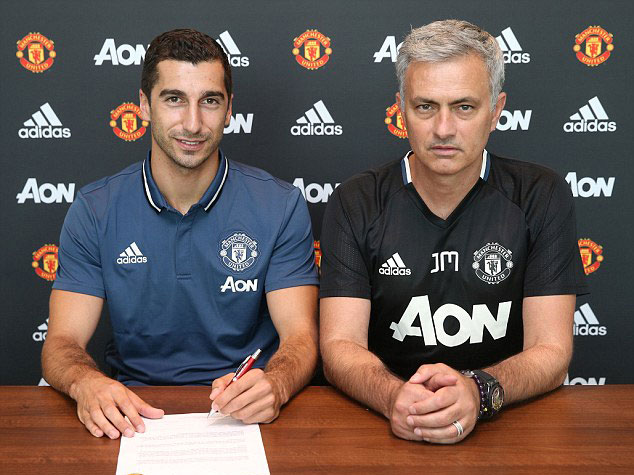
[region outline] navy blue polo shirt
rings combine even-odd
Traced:
[[[53,288],[96,296],[107,300],[113,331],[114,350],[105,359],[116,371],[121,382],[128,384],[209,384],[211,380],[234,370],[244,357],[259,347],[264,351],[256,366],[263,367],[279,345],[279,339],[269,314],[264,294],[278,289],[306,285],[318,285],[310,219],[306,204],[299,190],[261,170],[229,160],[221,152],[218,172],[204,195],[184,216],[169,205],[152,178],[150,156],[115,175],[83,187],[68,211],[60,237],[59,266]]]

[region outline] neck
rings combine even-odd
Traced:
[[[153,147],[151,155],[151,165],[152,175],[160,191],[170,205],[184,215],[188,212],[191,206],[199,202],[213,180],[219,168],[219,154],[217,150],[205,161],[195,168],[187,168],[178,165],[172,160],[161,153],[154,153],[157,148]]]
[[[420,163],[412,154],[409,158],[410,170],[412,182],[416,190],[431,212],[443,219],[447,219],[477,182],[480,176],[482,161],[476,161],[469,167],[455,174],[445,175],[432,172],[429,168]]]

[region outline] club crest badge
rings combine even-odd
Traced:
[[[578,240],[578,245],[581,257],[585,275],[588,275],[596,271],[600,266],[604,259],[603,252],[603,247],[592,240],[588,238],[583,238]],[[593,255],[596,257],[593,263]]]
[[[506,279],[510,274],[513,267],[512,256],[512,252],[508,250],[498,243],[488,243],[474,253],[474,262],[472,266],[477,276],[483,281],[489,284],[496,284]]]
[[[115,135],[120,138],[128,142],[135,141],[144,135],[150,122],[141,119],[141,108],[132,102],[122,104],[110,112],[110,122],[109,124],[112,128]]]
[[[257,250],[257,242],[243,232],[236,232],[221,242],[219,255],[223,263],[235,272],[241,272],[252,266],[255,262],[259,254]]]
[[[33,253],[32,252],[33,258],[32,266],[39,277],[48,281],[54,281],[56,277],[56,273],[59,264],[58,253],[58,246],[53,244],[46,244]]]
[[[298,63],[303,67],[310,70],[315,70],[322,67],[329,61],[332,50],[331,39],[327,37],[315,29],[311,30],[309,29],[294,39],[292,53]]]
[[[605,62],[611,55],[614,49],[613,39],[613,35],[599,26],[591,26],[575,36],[575,42],[573,49],[576,54],[577,59],[584,64],[590,67],[595,67]],[[602,49],[605,44],[605,50]]]
[[[50,68],[53,64],[56,57],[56,52],[54,49],[54,42],[49,39],[40,33],[30,33],[17,42],[17,49],[16,56],[19,60],[22,66],[33,73],[42,73]]]
[[[402,119],[402,116],[399,105],[400,104],[396,103],[386,109],[386,117],[384,121],[390,133],[391,133],[397,137],[403,139],[408,137],[406,128],[404,123]]]

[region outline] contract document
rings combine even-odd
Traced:
[[[145,433],[137,433],[131,438],[121,437],[120,447],[116,475],[142,474],[144,475],[221,474],[270,475],[258,424],[246,425],[229,417],[218,415],[207,419],[207,413],[192,413],[189,414],[166,415],[161,419],[144,419],[146,429]]]

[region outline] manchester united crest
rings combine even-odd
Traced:
[[[474,253],[474,262],[472,266],[477,276],[483,281],[489,284],[496,284],[506,279],[510,274],[513,267],[512,256],[512,252],[498,243],[488,243]]]
[[[235,272],[241,272],[250,267],[254,264],[259,254],[257,250],[257,242],[243,232],[237,232],[221,242],[219,254],[223,263]]]
[[[314,70],[322,67],[328,62],[331,54],[332,54],[331,39],[327,37],[315,29],[308,30],[294,39],[292,53],[295,57],[296,61],[303,67],[310,70]]]
[[[596,271],[600,266],[604,259],[603,252],[603,247],[592,240],[587,238],[578,239],[578,245],[585,274],[587,275]]]
[[[315,239],[314,243],[315,263],[319,270],[321,270],[321,265],[322,253],[320,247],[320,241]]]
[[[21,65],[26,69],[34,73],[41,73],[47,70],[53,65],[56,54],[54,50],[54,42],[50,40],[45,36],[39,33],[30,33],[17,42],[17,50],[16,55],[19,60]]]
[[[396,103],[386,109],[386,117],[384,121],[390,133],[391,133],[397,137],[403,139],[408,137],[406,128],[403,121],[401,112],[398,103]]]
[[[609,58],[614,48],[613,39],[613,35],[599,26],[591,26],[575,36],[575,44],[573,48],[579,61],[588,66],[593,67],[600,65]]]
[[[58,268],[58,247],[53,244],[46,244],[33,253],[33,259],[32,266],[38,276],[48,281],[52,281],[55,280],[57,268]]]
[[[141,111],[140,107],[133,103],[123,103],[110,113],[110,124],[116,136],[126,141],[135,141],[144,135],[150,122],[141,119]]]

